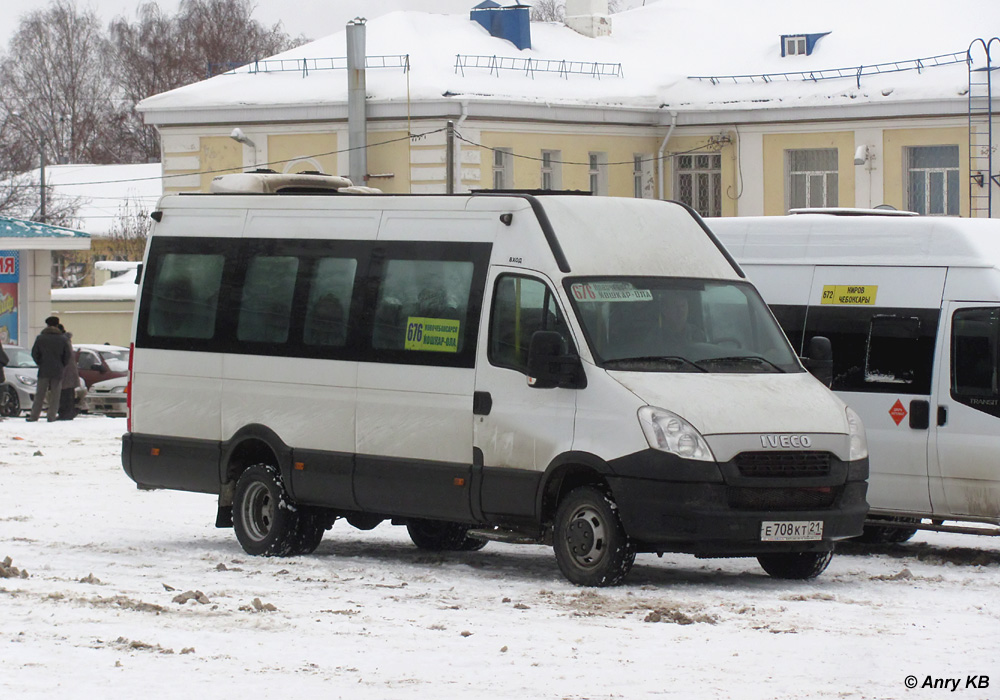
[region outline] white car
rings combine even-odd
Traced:
[[[3,397],[2,408],[4,416],[18,416],[22,412],[30,410],[36,392],[37,382],[37,367],[28,349],[18,346],[2,346],[11,361],[4,369],[5,383],[0,388],[8,394]],[[84,412],[88,409],[86,401],[87,392],[85,381],[81,378],[75,393],[77,413]]]
[[[128,376],[123,376],[96,382],[91,385],[87,398],[90,413],[101,413],[110,416],[127,416],[127,394]]]

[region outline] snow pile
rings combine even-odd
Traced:
[[[30,576],[0,579],[0,688],[10,698],[108,697],[164,698],[288,696],[366,699],[627,698],[909,698],[905,677],[949,679],[985,674],[995,683],[995,643],[988,642],[1000,616],[1000,543],[988,539],[928,533],[868,555],[856,545],[843,547],[825,574],[813,582],[770,580],[751,559],[699,560],[683,555],[640,555],[626,585],[613,589],[578,589],[561,578],[549,548],[493,544],[478,553],[427,553],[413,547],[402,528],[385,525],[364,533],[338,521],[312,556],[283,559],[254,558],[242,553],[231,530],[214,528],[215,498],[205,494],[137,490],[119,466],[124,419],[84,415],[71,422],[0,421],[0,560]],[[962,698],[982,700],[991,694],[963,687]]]

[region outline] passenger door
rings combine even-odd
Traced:
[[[575,347],[551,282],[543,277],[495,268],[491,273],[488,288],[492,297],[488,325],[481,333],[475,381],[474,444],[481,457],[482,475],[479,504],[486,517],[531,518],[535,515],[536,496],[543,472],[557,455],[570,449],[573,441],[577,390],[559,388],[539,389],[528,386],[527,355],[532,334],[541,329],[561,332],[567,340],[567,350]]]
[[[932,512],[928,480],[929,420],[934,354],[946,268],[817,266],[813,279],[803,346],[807,347],[811,337],[819,335],[831,338],[834,364],[833,390],[861,416],[867,432],[871,470],[868,499],[874,510]]]
[[[1000,518],[1000,391],[998,386],[1000,333],[1000,305],[950,302],[946,306],[940,347],[940,363],[933,401],[932,419],[935,425],[932,441],[931,486],[936,513],[953,514],[995,519]]]
[[[367,512],[461,522],[471,522],[472,432],[470,422],[473,400],[476,346],[490,244],[423,241],[386,241],[376,245],[367,302],[368,360],[359,364],[357,378],[355,495],[360,508]]]

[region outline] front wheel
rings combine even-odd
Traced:
[[[8,385],[0,385],[0,417],[11,417],[16,416],[21,412],[18,394],[12,386]]]
[[[234,497],[233,512],[233,525],[238,541],[248,554],[260,556],[290,556],[309,553],[317,548],[325,528],[315,513],[294,504],[287,494],[277,467],[269,464],[257,464],[248,468],[238,479]]]
[[[610,496],[600,489],[588,485],[572,490],[560,504],[555,517],[553,547],[560,570],[569,581],[577,585],[601,587],[619,585],[632,569],[636,553],[634,545],[621,524],[616,505]]]
[[[783,553],[761,555],[757,557],[759,564],[773,578],[793,580],[802,580],[816,578],[828,567],[834,552],[821,552]]]

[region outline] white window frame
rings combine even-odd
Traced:
[[[803,55],[807,55],[807,41],[805,35],[798,35],[796,36],[788,36],[784,38],[785,50],[785,56]]]
[[[561,151],[553,150],[542,150],[541,173],[541,189],[546,190],[558,190],[562,189],[561,155]]]
[[[721,216],[721,154],[716,153],[700,154],[696,153],[675,156],[673,162],[675,198],[692,207],[702,216],[709,216],[716,217]],[[708,203],[702,202],[698,183],[701,178],[707,178],[708,184]],[[683,189],[681,183],[684,178],[690,178],[690,201],[686,201],[682,195]],[[699,166],[699,156],[708,157],[708,167]],[[687,168],[680,167],[684,158],[691,158],[691,167]]]
[[[508,148],[493,148],[493,189],[498,190],[511,189],[513,186],[513,162],[512,149]]]
[[[825,207],[838,207],[840,201],[831,201],[831,183],[836,176],[837,198],[839,200],[839,154],[836,149],[826,148],[819,149],[789,149],[785,151],[786,193],[786,209]],[[792,170],[792,153],[822,152],[831,151],[837,154],[837,159],[838,168],[831,170]],[[805,202],[797,202],[793,200],[793,181],[798,175],[804,178]],[[814,203],[813,196],[817,178],[821,179],[821,200]]]
[[[588,166],[589,184],[590,190],[593,195],[606,196],[608,193],[607,154],[604,152],[589,152],[588,157],[589,168]]]
[[[936,216],[959,216],[961,209],[960,180],[959,176],[960,168],[960,150],[957,144],[939,144],[927,146],[911,146],[905,148],[906,180],[906,195],[907,207],[923,215]],[[950,148],[955,150],[955,165],[930,166],[916,167],[911,164],[916,151],[930,148]],[[923,202],[921,206],[913,207],[913,183],[918,176],[923,180],[924,190]],[[954,175],[954,187],[958,189],[958,194],[955,198],[955,207],[949,211],[949,173]],[[944,211],[931,211],[932,193],[933,189],[940,189],[941,201],[944,207]],[[940,184],[938,188],[934,186],[934,175],[940,175]]]

